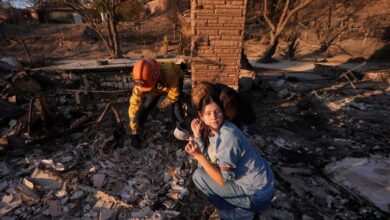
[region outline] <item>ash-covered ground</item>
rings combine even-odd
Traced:
[[[1,135],[2,144],[0,168],[0,216],[4,219],[47,219],[51,218],[78,219],[218,219],[218,214],[191,182],[191,173],[197,164],[182,150],[186,143],[173,139],[173,126],[169,119],[169,111],[152,113],[144,129],[142,137],[144,149],[139,150],[132,148],[129,137],[127,112],[129,93],[94,93],[91,88],[96,90],[101,89],[90,77],[89,91],[74,91],[85,87],[85,80],[62,73],[41,73],[33,75],[21,72],[13,76],[13,83],[2,85],[2,98],[16,101],[12,106],[2,101],[2,111],[12,109],[2,116]],[[360,76],[353,82],[337,76],[329,76],[313,80],[286,75],[277,76],[261,76],[251,90],[241,93],[255,108],[257,115],[257,131],[253,134],[246,134],[252,143],[272,165],[276,180],[276,190],[271,209],[259,215],[261,219],[388,219],[389,214],[356,190],[339,183],[332,173],[325,170],[327,165],[345,158],[367,158],[373,162],[389,158],[390,131],[389,74]],[[189,123],[194,111],[187,102]],[[187,93],[190,87],[190,80],[186,79]],[[110,83],[112,92],[119,88]]]

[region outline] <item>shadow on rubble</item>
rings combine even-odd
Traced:
[[[50,73],[33,74],[27,70],[21,70],[13,73],[13,75],[2,88],[2,96],[7,102],[1,102],[2,109],[0,109],[2,132],[1,147],[5,150],[0,152],[16,156],[21,155],[29,151],[36,149],[51,151],[55,151],[59,149],[62,143],[69,141],[74,141],[82,137],[85,132],[93,131],[93,129],[100,130],[110,127],[109,132],[115,140],[113,147],[122,147],[124,134],[126,133],[123,120],[119,109],[127,105],[129,92],[115,93],[111,91],[102,94],[98,93],[88,92],[79,88],[85,88],[86,84],[91,87],[89,91],[94,91],[99,88],[95,82],[73,76],[71,80],[67,74]],[[103,153],[107,153],[105,149],[101,149]]]
[[[332,67],[331,72],[326,74],[326,78],[319,80],[301,80],[294,77],[287,77],[283,76],[276,79],[263,79],[262,91],[258,93],[262,97],[253,97],[263,104],[257,105],[259,129],[276,137],[274,144],[280,148],[280,158],[291,163],[302,162],[313,165],[319,169],[334,159],[340,159],[348,156],[359,157],[365,157],[370,154],[384,154],[390,141],[390,132],[386,127],[390,122],[388,115],[390,111],[388,100],[389,94],[390,71],[381,69],[360,73],[355,71],[345,74],[348,70],[339,67]],[[306,158],[304,162],[301,158]]]
[[[328,194],[322,192],[336,186],[340,191],[335,195],[349,201],[348,203],[334,202],[335,206],[339,206],[346,210],[356,213],[363,207],[370,207],[369,214],[357,214],[360,218],[371,219],[384,219],[387,214],[380,211],[371,203],[334,183],[329,174],[324,173],[324,167],[332,162],[339,161],[347,157],[367,158],[373,155],[388,157],[388,146],[390,142],[390,132],[387,127],[390,123],[389,115],[390,111],[389,103],[390,69],[379,69],[362,72],[352,71],[347,74],[344,65],[321,69],[324,73],[322,78],[314,79],[291,77],[286,74],[275,76],[263,76],[261,85],[244,95],[250,100],[257,114],[257,127],[259,131],[258,137],[254,137],[253,141],[265,157],[272,163],[272,167],[277,180],[276,189],[282,195],[292,193],[292,201],[300,201],[296,208],[285,209],[279,202],[274,202],[269,215],[286,210],[291,213],[302,213],[324,219],[320,216],[337,216],[344,220],[343,211],[336,211],[328,206],[324,200]],[[376,218],[372,213],[380,213]]]

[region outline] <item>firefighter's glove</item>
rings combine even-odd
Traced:
[[[157,106],[160,110],[163,109],[167,108],[171,103],[169,102],[167,98],[162,98],[164,99],[160,99],[157,105]]]
[[[136,135],[131,135],[131,144],[134,148],[139,149],[142,147],[141,144],[141,140],[139,136],[140,135],[134,134]]]

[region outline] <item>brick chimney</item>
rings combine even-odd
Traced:
[[[201,81],[206,81],[214,83],[222,83],[238,90],[238,81],[240,70],[240,62],[242,47],[245,19],[247,0],[192,0],[191,5],[192,45],[192,57],[191,68],[193,85]]]

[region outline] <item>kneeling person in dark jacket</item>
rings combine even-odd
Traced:
[[[254,133],[255,131],[256,114],[250,104],[243,99],[237,91],[223,84],[214,84],[207,82],[201,82],[192,89],[192,104],[197,108],[198,108],[200,100],[207,95],[218,97],[222,103],[223,111],[225,118],[234,123],[238,127],[242,129],[245,126],[247,126],[250,133]]]

